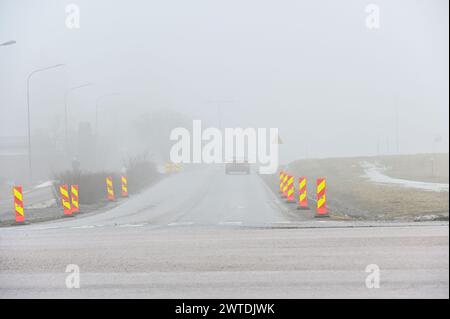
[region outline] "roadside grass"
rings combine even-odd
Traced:
[[[449,154],[417,154],[413,155],[401,155],[391,156],[375,157],[374,159],[379,161],[382,164],[388,168],[386,172],[390,177],[424,182],[445,183],[449,183]]]
[[[435,192],[384,184],[375,184],[369,181],[364,175],[364,170],[359,163],[363,161],[380,164],[388,169],[383,173],[394,178],[399,178],[417,181],[448,183],[448,154],[420,154],[418,155],[382,156],[370,157],[338,158],[307,160],[299,160],[289,164],[289,169],[296,177],[304,175],[308,177],[308,195],[311,199],[315,199],[315,180],[319,177],[325,177],[327,181],[327,202],[331,212],[342,217],[350,217],[354,219],[389,220],[397,219],[404,220],[410,220],[421,216],[432,215],[439,219],[448,219],[449,211],[449,192]],[[430,158],[434,158],[433,163]]]

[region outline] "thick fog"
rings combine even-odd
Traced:
[[[98,101],[98,130],[105,142],[112,142],[121,153],[137,154],[146,146],[146,134],[143,118],[169,110],[183,120],[166,122],[166,129],[172,123],[189,123],[194,119],[200,119],[208,126],[235,127],[277,127],[283,142],[279,150],[282,162],[303,158],[432,152],[449,152],[448,40],[448,1],[375,1],[379,8],[379,28],[371,29],[366,26],[368,1],[263,1],[211,0],[127,1],[88,0],[68,1],[0,0],[0,43],[14,39],[17,44],[0,47],[0,137],[25,137],[27,133],[27,77],[33,70],[61,63],[65,66],[35,74],[30,80],[31,129],[33,137],[43,133],[62,143],[64,136],[64,98],[66,89],[88,83],[92,85],[71,91],[68,97],[69,133],[72,137],[82,121],[95,129],[95,109]],[[79,7],[79,28],[67,28],[67,5],[73,3]]]

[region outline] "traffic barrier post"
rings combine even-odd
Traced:
[[[115,199],[113,184],[113,182],[112,177],[106,177],[106,183],[107,195],[107,199],[110,201],[114,201]]]
[[[60,189],[61,201],[63,207],[64,213],[67,216],[72,216],[72,212],[70,200],[69,195],[68,185],[66,184],[62,184],[64,185],[60,185]]]
[[[318,178],[317,181],[317,207],[315,217],[329,217],[326,202],[326,182],[325,178]]]
[[[285,173],[284,175],[283,182],[283,190],[282,197],[287,198],[288,185],[287,180],[288,182],[288,174]]]
[[[71,185],[71,199],[72,209],[72,213],[79,213],[79,200],[78,189],[78,185]]]
[[[288,176],[287,187],[287,202],[290,203],[295,203],[294,186],[294,177],[292,176]]]
[[[14,186],[13,189],[14,204],[15,212],[15,220],[17,224],[21,224],[25,222],[23,195],[22,186]]]
[[[280,171],[279,176],[279,193],[283,193],[283,186],[284,172],[282,171]]]
[[[121,176],[121,196],[124,197],[128,197],[128,191],[127,180],[126,176]]]
[[[299,183],[298,190],[299,188],[298,208],[299,209],[309,209],[308,205],[307,190],[307,178],[304,176],[300,177],[299,177],[298,181]]]

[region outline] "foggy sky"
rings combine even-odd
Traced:
[[[119,96],[105,100],[102,110],[102,122],[110,121],[111,113],[108,108],[114,109],[120,121],[128,121],[147,111],[160,108],[175,110],[211,125],[219,125],[217,103],[221,100],[222,127],[278,127],[283,143],[279,152],[285,160],[307,157],[374,155],[377,151],[395,153],[396,131],[396,108],[399,115],[399,144],[401,153],[448,151],[449,122],[448,66],[448,1],[372,1],[380,6],[380,30],[368,30],[365,25],[365,7],[371,1],[231,0],[105,1],[95,0],[64,1],[0,0],[0,43],[13,39],[18,44],[0,48],[0,136],[26,136],[26,77],[34,69],[64,62],[65,67],[38,74],[31,79],[32,129],[61,127],[65,88],[93,81],[93,86],[76,91],[70,97],[70,122],[73,129],[79,121],[94,121],[96,97],[109,92],[120,92]],[[80,6],[80,29],[67,29],[65,8],[70,2]],[[436,136],[442,136],[442,142],[434,143]]]

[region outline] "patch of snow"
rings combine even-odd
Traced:
[[[51,207],[56,206],[56,201],[55,199],[52,199],[38,203],[32,204],[25,207],[27,209],[40,209],[47,208]]]
[[[430,221],[439,220],[440,218],[440,216],[436,215],[426,215],[422,216],[419,216],[415,218],[414,217],[414,221],[420,222],[421,221]]]
[[[364,170],[365,175],[371,182],[379,184],[386,184],[395,185],[408,188],[422,189],[422,190],[438,192],[449,192],[449,184],[444,183],[440,183],[422,182],[403,179],[393,178],[382,173],[387,169],[379,164],[375,164],[364,161],[359,164]]]
[[[33,188],[36,189],[50,187],[52,186],[53,182],[54,181],[49,180],[51,181],[47,181],[36,186]]]

